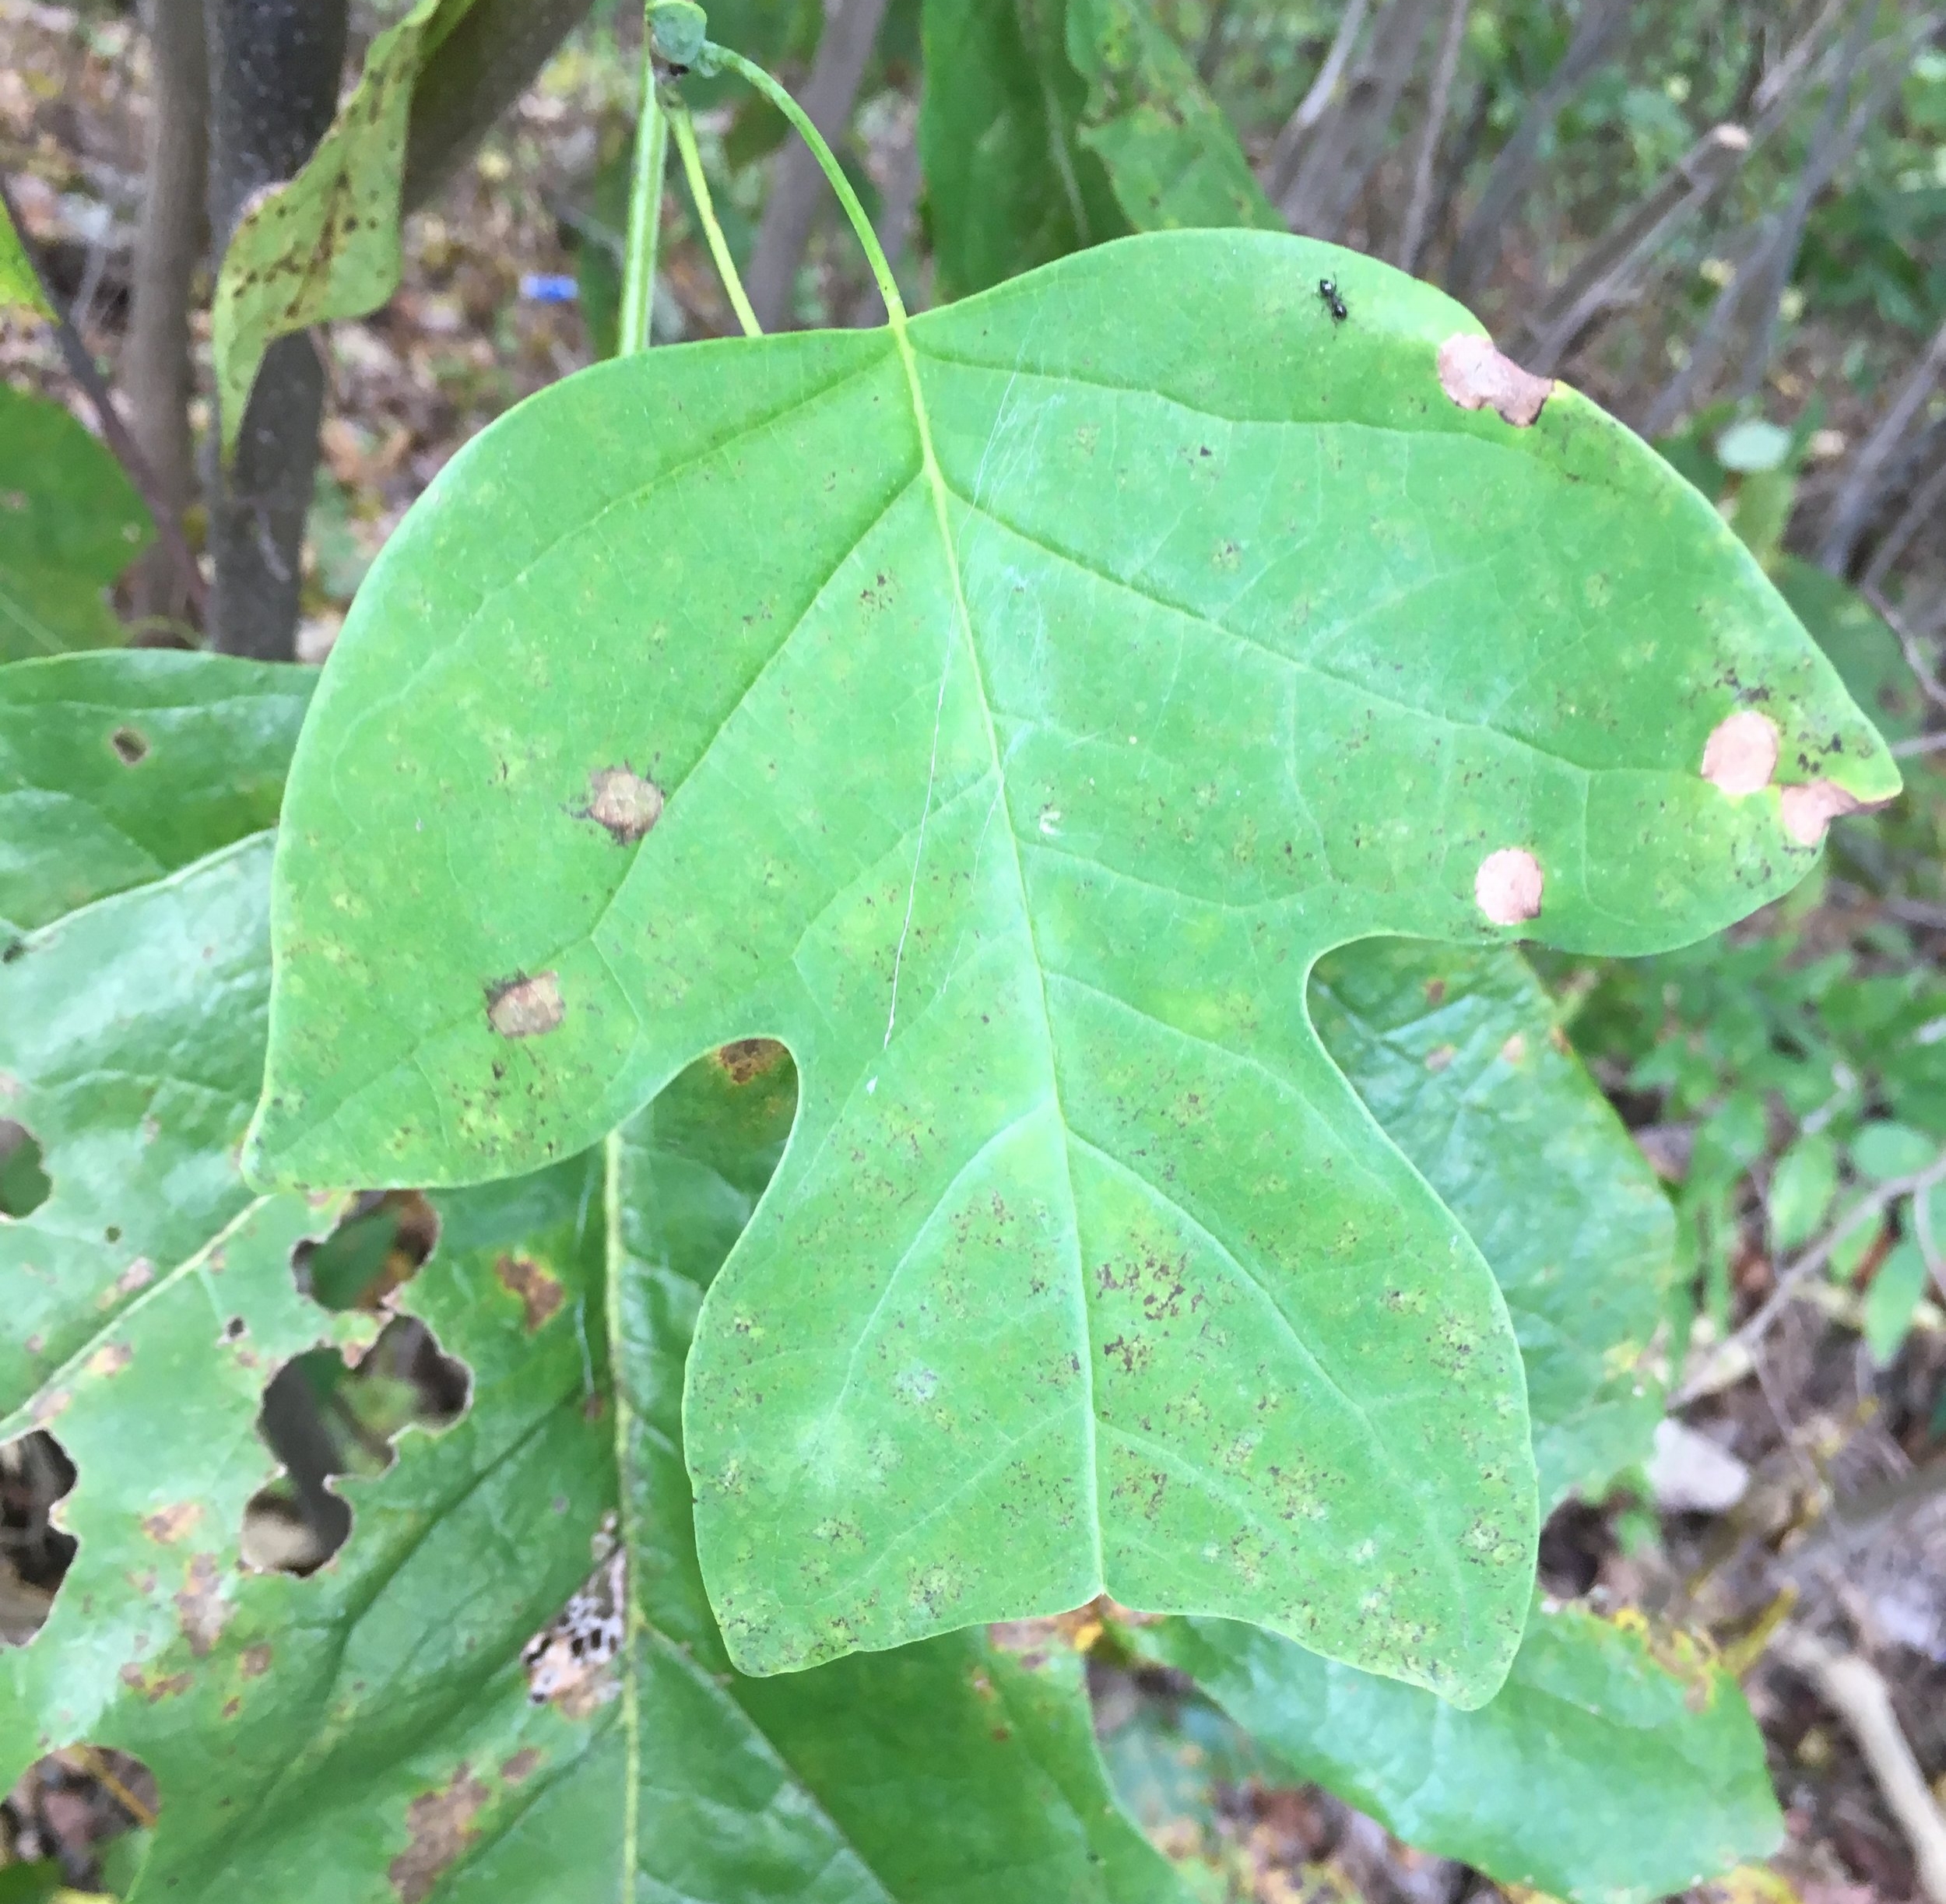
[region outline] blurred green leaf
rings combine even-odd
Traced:
[[[1322,1783],[1410,1844],[1467,1864],[1498,1881],[1583,1904],[1644,1904],[1775,1850],[1783,1835],[1760,1735],[1733,1679],[1686,1635],[1652,1629],[1637,1615],[1606,1621],[1582,1608],[1537,1607],[1505,1688],[1484,1707],[1463,1713],[1420,1691],[1333,1665],[1270,1633],[1228,1621],[1178,1618],[1128,1633],[1137,1653],[1186,1673],[1298,1778]]]
[[[1917,1302],[1927,1294],[1930,1277],[1925,1256],[1916,1238],[1908,1236],[1896,1244],[1879,1265],[1866,1294],[1863,1316],[1863,1336],[1876,1365],[1883,1368],[1895,1358],[1911,1330]]]
[[[1850,694],[1890,739],[1911,739],[1923,728],[1926,704],[1893,630],[1862,596],[1842,581],[1800,557],[1786,555],[1776,568],[1774,578],[1781,593],[1832,660]]]
[[[1744,475],[1779,470],[1783,466],[1791,448],[1791,434],[1785,427],[1756,418],[1747,418],[1733,423],[1718,437],[1714,446],[1716,458],[1726,469]]]
[[[60,405],[0,384],[0,662],[118,642],[123,631],[107,599],[107,591],[152,539],[147,513],[117,458]]]
[[[15,313],[30,318],[51,318],[54,315],[5,206],[0,204],[0,314]]]
[[[1779,1157],[1772,1173],[1767,1208],[1772,1249],[1787,1253],[1807,1242],[1820,1228],[1837,1189],[1839,1158],[1836,1146],[1828,1136],[1820,1133],[1798,1137]]]
[[[1940,1141],[1927,1133],[1891,1120],[1874,1120],[1864,1125],[1853,1138],[1849,1154],[1853,1167],[1863,1175],[1874,1181],[1883,1182],[1922,1172],[1941,1154]]]

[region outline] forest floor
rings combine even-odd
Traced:
[[[1833,1635],[1879,1676],[1922,1772],[1946,1800],[1946,1490],[1939,1411],[1946,1389],[1946,1316],[1929,1308],[1892,1368],[1875,1370],[1838,1304],[1789,1307],[1749,1376],[1688,1406],[1683,1421],[1730,1460],[1706,1508],[1697,1474],[1672,1460],[1660,1503],[1626,1495],[1556,1513],[1542,1542],[1543,1587],[1610,1609],[1639,1608],[1711,1636],[1742,1671],[1788,1824],[1787,1846],[1769,1864],[1704,1888],[1723,1904],[1887,1904],[1920,1895],[1912,1850],[1853,1734],[1808,1678],[1760,1643],[1783,1613]],[[634,83],[625,65],[591,33],[560,56],[430,210],[407,223],[404,285],[383,311],[330,332],[328,417],[306,567],[304,658],[321,659],[373,555],[448,457],[497,414],[592,358],[581,303],[559,297],[585,246],[613,244],[597,177],[624,145]],[[1363,1897],[1375,1904],[1453,1904],[1502,1894],[1458,1865],[1402,1847],[1373,1822],[1314,1788],[1290,1786],[1202,1720],[1188,1724],[1168,1684],[1102,1668],[1096,1675],[1098,1727],[1151,1835],[1197,1869],[1207,1895],[1264,1902]],[[127,20],[21,0],[0,0],[0,166],[99,360],[111,367],[119,350],[142,180],[143,50]],[[76,1881],[92,1881],[101,1843],[153,1807],[153,1785],[135,1762],[79,1750],[42,1762],[0,1807],[0,1857],[58,1855]],[[659,314],[662,328],[700,336],[726,331],[729,315],[701,249],[676,216],[663,255],[676,308]],[[72,399],[45,337],[0,321],[0,374]],[[1753,1240],[1735,1260],[1736,1314],[1746,1316],[1772,1287],[1773,1264]],[[1652,1109],[1624,1095],[1620,1104],[1668,1175],[1682,1152]],[[30,1480],[0,1473],[0,1522],[19,1528],[36,1512]],[[0,1644],[12,1611],[40,1590],[13,1579],[0,1554]],[[1946,775],[1915,775],[1920,796],[1946,802]],[[1840,910],[1825,929],[1841,939],[1859,922]]]

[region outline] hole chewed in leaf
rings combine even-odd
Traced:
[[[1798,845],[1811,848],[1821,845],[1831,820],[1861,810],[1864,804],[1845,789],[1827,779],[1783,788],[1780,798],[1782,817],[1786,832]]]
[[[1481,862],[1474,880],[1475,899],[1481,912],[1491,923],[1503,926],[1520,924],[1537,917],[1541,909],[1544,878],[1537,859],[1526,848],[1502,848],[1489,854]]]
[[[612,1516],[596,1533],[592,1544],[595,1565],[587,1580],[570,1598],[559,1616],[530,1639],[521,1654],[532,1704],[553,1703],[567,1718],[584,1719],[618,1694],[620,1687],[613,1663],[620,1651],[625,1635],[626,1555],[617,1540]]]
[[[45,1202],[53,1187],[44,1167],[44,1154],[38,1141],[23,1125],[9,1119],[0,1119],[0,1220],[19,1220],[27,1217]]]
[[[1702,775],[1728,796],[1740,796],[1758,792],[1769,784],[1779,757],[1780,739],[1777,725],[1768,715],[1747,708],[1730,715],[1712,730],[1705,743],[1700,768]]]
[[[132,767],[140,763],[146,756],[149,750],[148,740],[138,729],[124,725],[115,729],[109,736],[110,746],[124,765]]]
[[[1533,425],[1554,388],[1553,380],[1529,373],[1501,353],[1487,337],[1461,333],[1449,338],[1438,348],[1438,381],[1448,397],[1461,408],[1476,410],[1491,407],[1507,423],[1523,428]]]
[[[266,1385],[259,1431],[286,1471],[251,1498],[245,1509],[241,1551],[250,1567],[307,1576],[328,1562],[353,1531],[353,1509],[333,1484],[339,1477],[376,1479],[393,1464],[396,1439],[410,1427],[437,1432],[461,1418],[470,1400],[471,1374],[464,1363],[443,1353],[431,1331],[415,1317],[399,1316],[390,1321],[353,1366],[335,1349],[312,1350],[287,1362]]]
[[[26,1644],[44,1622],[77,1550],[77,1541],[57,1524],[57,1506],[76,1484],[76,1470],[58,1442],[44,1432],[35,1431],[0,1446],[0,1646]]]
[[[520,975],[489,985],[486,989],[486,1013],[491,1028],[504,1038],[518,1038],[541,1035],[556,1029],[563,1021],[564,1008],[556,973],[549,970],[532,976]]]
[[[632,845],[646,835],[659,821],[664,807],[664,796],[655,784],[623,766],[602,770],[591,777],[589,801],[582,815],[602,826],[618,844]]]
[[[443,1874],[461,1855],[476,1834],[473,1821],[491,1794],[463,1762],[445,1786],[414,1798],[407,1810],[408,1846],[389,1862],[386,1874],[402,1904],[420,1904],[432,1895]]]
[[[787,1047],[776,1041],[759,1037],[735,1041],[716,1049],[711,1056],[734,1084],[743,1085],[772,1070],[789,1056]]]

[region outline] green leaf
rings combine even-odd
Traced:
[[[1474,1713],[1456,1710],[1417,1691],[1323,1662],[1273,1635],[1229,1621],[1179,1618],[1128,1635],[1141,1654],[1184,1671],[1300,1778],[1322,1783],[1413,1845],[1470,1864],[1496,1881],[1585,1904],[1628,1904],[1660,1897],[1775,1850],[1783,1835],[1759,1734],[1733,1679],[1684,1635],[1652,1632],[1638,1615],[1607,1621],[1579,1607],[1538,1606],[1503,1691]]]
[[[1849,1150],[1853,1167],[1865,1178],[1881,1182],[1923,1172],[1941,1154],[1940,1140],[1924,1132],[1891,1120],[1878,1119],[1864,1124],[1852,1139]]]
[[[1786,555],[1776,568],[1775,578],[1780,592],[1833,662],[1851,695],[1888,739],[1897,740],[1916,736],[1924,728],[1925,702],[1893,629],[1863,597],[1842,581],[1800,557]]]
[[[135,1752],[157,1776],[163,1815],[135,1895],[227,1892],[304,1901],[381,1892],[444,1904],[549,1895],[796,1895],[947,1904],[986,1877],[1027,1902],[1169,1904],[1180,1896],[1166,1868],[1115,1807],[1092,1741],[1080,1660],[1070,1652],[1018,1658],[971,1632],[776,1681],[740,1681],[729,1671],[697,1576],[680,1435],[680,1375],[693,1319],[711,1277],[764,1185],[791,1122],[795,1079],[782,1052],[742,1050],[696,1065],[609,1149],[532,1178],[440,1198],[441,1245],[404,1299],[471,1372],[471,1410],[441,1435],[408,1434],[390,1474],[340,1483],[356,1513],[344,1553],[305,1581],[246,1569],[238,1540],[246,1504],[276,1470],[255,1427],[265,1380],[280,1363],[325,1343],[355,1357],[376,1332],[371,1316],[332,1316],[298,1293],[293,1252],[328,1224],[329,1210],[294,1196],[251,1200],[233,1161],[241,1111],[261,1061],[268,964],[268,842],[258,836],[54,922],[0,970],[0,1066],[16,1112],[46,1135],[56,1193],[26,1221],[0,1225],[0,1296],[11,1320],[0,1361],[0,1439],[40,1425],[58,1435],[79,1475],[61,1512],[81,1545],[46,1628],[26,1647],[0,1649],[0,1784],[41,1753],[83,1739]],[[598,1604],[614,1576],[599,1530],[618,1508],[628,1532],[634,1636],[619,1662],[578,1672],[567,1634],[603,1646],[599,1618],[556,1624],[584,1586]],[[610,1346],[629,1354],[619,1389]]]
[[[1229,124],[1147,0],[925,0],[926,75],[919,132],[941,294],[954,297],[987,288],[1070,251],[1133,231],[1193,227],[1249,227],[1281,232],[1284,223],[1265,198]]]
[[[1460,404],[1495,366],[1472,320],[1438,293],[1354,254],[1285,237],[1161,234],[1094,251],[910,325],[645,353],[557,385],[469,444],[387,547],[353,609],[297,754],[279,855],[278,1006],[253,1166],[265,1181],[453,1182],[530,1167],[591,1143],[710,1045],[762,1032],[791,1045],[807,1083],[789,1153],[701,1322],[685,1417],[706,1577],[739,1667],[765,1671],[1092,1597],[1252,1618],[1337,1656],[1477,1702],[1498,1684],[1525,1618],[1537,1507],[1516,1347],[1491,1272],[1330,1063],[1302,1008],[1304,975],[1324,951],[1375,934],[1639,952],[1696,937],[1788,889],[1815,851],[1786,830],[1778,788],[1729,794],[1698,771],[1712,733],[1755,695],[1793,776],[1869,801],[1898,782],[1870,728],[1716,515],[1629,434],[1558,385],[1530,427]],[[1315,293],[1329,274],[1355,314],[1337,325]]]
[[[1819,1231],[1837,1191],[1839,1159],[1836,1145],[1828,1136],[1821,1132],[1800,1136],[1779,1156],[1772,1175],[1768,1203],[1772,1247],[1775,1252],[1788,1252],[1800,1247]]]
[[[1714,455],[1725,469],[1745,475],[1769,472],[1781,469],[1792,449],[1791,433],[1783,427],[1759,418],[1745,418],[1731,425],[1716,440]]]
[[[1882,1368],[1893,1361],[1911,1330],[1918,1302],[1926,1295],[1930,1278],[1924,1253],[1916,1239],[1908,1237],[1897,1243],[1878,1266],[1866,1295],[1863,1333],[1875,1365]]]
[[[1647,1458],[1662,1407],[1662,1384],[1642,1365],[1674,1277],[1674,1221],[1667,1197],[1605,1098],[1557,1034],[1547,996],[1518,954],[1372,942],[1331,954],[1319,964],[1310,992],[1311,1014],[1326,1049],[1391,1139],[1424,1176],[1491,1265],[1511,1314],[1524,1366],[1544,1513],[1569,1495],[1598,1493],[1620,1470]]]
[[[11,937],[38,928],[91,901],[153,879],[274,824],[289,759],[317,676],[312,670],[161,649],[58,657],[0,669],[0,930]]]
[[[471,5],[473,0],[418,0],[405,17],[373,40],[358,82],[311,157],[294,178],[254,199],[239,220],[222,258],[212,314],[212,346],[224,454],[233,451],[263,353],[275,339],[331,319],[362,315],[385,302],[396,288],[401,272],[401,197],[413,89],[422,65]]]
[[[106,591],[152,539],[146,510],[117,459],[59,404],[0,385],[0,662],[118,642],[123,631],[106,599]]]
[[[17,313],[31,318],[51,318],[54,316],[5,206],[0,204],[0,313]]]

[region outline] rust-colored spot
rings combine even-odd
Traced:
[[[1542,870],[1534,854],[1522,848],[1501,848],[1487,855],[1478,869],[1474,883],[1475,898],[1481,912],[1491,923],[1504,926],[1517,924],[1535,919],[1540,912],[1544,880]]]
[[[107,1378],[118,1374],[128,1367],[133,1360],[133,1349],[126,1343],[114,1343],[105,1345],[90,1357],[86,1365],[87,1373],[98,1378]]]
[[[501,1767],[501,1777],[507,1782],[518,1783],[532,1774],[542,1762],[542,1755],[536,1748],[527,1747],[518,1751],[503,1762]]]
[[[1448,982],[1443,978],[1436,977],[1426,982],[1423,989],[1428,1005],[1436,1007],[1442,1003],[1448,989]]]
[[[585,817],[602,825],[618,844],[630,845],[639,841],[658,823],[664,808],[664,796],[655,784],[624,768],[610,768],[592,775],[590,801],[583,810]]]
[[[272,1648],[267,1643],[262,1643],[246,1648],[240,1656],[240,1672],[244,1679],[253,1679],[263,1675],[269,1668],[273,1658]]]
[[[1424,1060],[1424,1067],[1428,1072],[1437,1073],[1443,1071],[1451,1064],[1456,1055],[1456,1047],[1449,1042],[1435,1048],[1428,1052]]]
[[[1534,423],[1554,387],[1552,380],[1529,373],[1503,354],[1486,337],[1460,333],[1443,342],[1438,353],[1438,374],[1442,387],[1449,399],[1463,409],[1475,410],[1491,407],[1509,424],[1525,428]]]
[[[151,1678],[144,1673],[139,1663],[131,1662],[121,1667],[119,1677],[122,1683],[153,1704],[187,1692],[194,1682],[188,1672]]]
[[[549,970],[530,977],[521,974],[486,987],[487,1016],[492,1028],[504,1038],[519,1038],[544,1035],[559,1027],[565,1012],[556,972]]]
[[[119,760],[125,765],[132,767],[141,762],[149,753],[149,743],[139,730],[125,725],[114,729],[110,736],[110,744]]]
[[[220,1709],[220,1716],[226,1720],[234,1719],[241,1713],[242,1703],[239,1698],[233,1696],[226,1700]]]
[[[472,1776],[469,1766],[463,1762],[456,1769],[451,1783],[442,1790],[427,1793],[413,1800],[406,1812],[409,1844],[388,1866],[388,1876],[402,1904],[420,1904],[431,1895],[441,1874],[458,1858],[476,1834],[472,1821],[490,1797],[486,1785]]]
[[[1780,796],[1783,824],[1788,835],[1799,845],[1812,848],[1821,844],[1831,820],[1860,810],[1865,805],[1847,790],[1826,779],[1804,785],[1784,787]]]
[[[789,1055],[785,1046],[776,1041],[758,1037],[735,1041],[718,1049],[712,1056],[733,1084],[743,1085],[775,1068]]]
[[[170,1505],[144,1518],[141,1523],[143,1533],[153,1541],[164,1544],[170,1544],[180,1539],[198,1521],[202,1512],[202,1504],[196,1502],[183,1502]]]
[[[525,1309],[525,1328],[530,1335],[538,1331],[560,1309],[564,1298],[560,1280],[532,1258],[503,1254],[495,1263],[495,1276],[502,1286],[520,1299]]]
[[[1768,715],[1748,708],[1730,715],[1712,731],[1705,744],[1701,762],[1701,775],[1727,795],[1740,796],[1758,792],[1770,783],[1779,756],[1780,739],[1778,726]]]
[[[209,1656],[234,1609],[219,1592],[222,1571],[214,1554],[200,1554],[192,1556],[187,1571],[185,1586],[174,1597],[181,1628],[192,1653],[198,1659]]]

